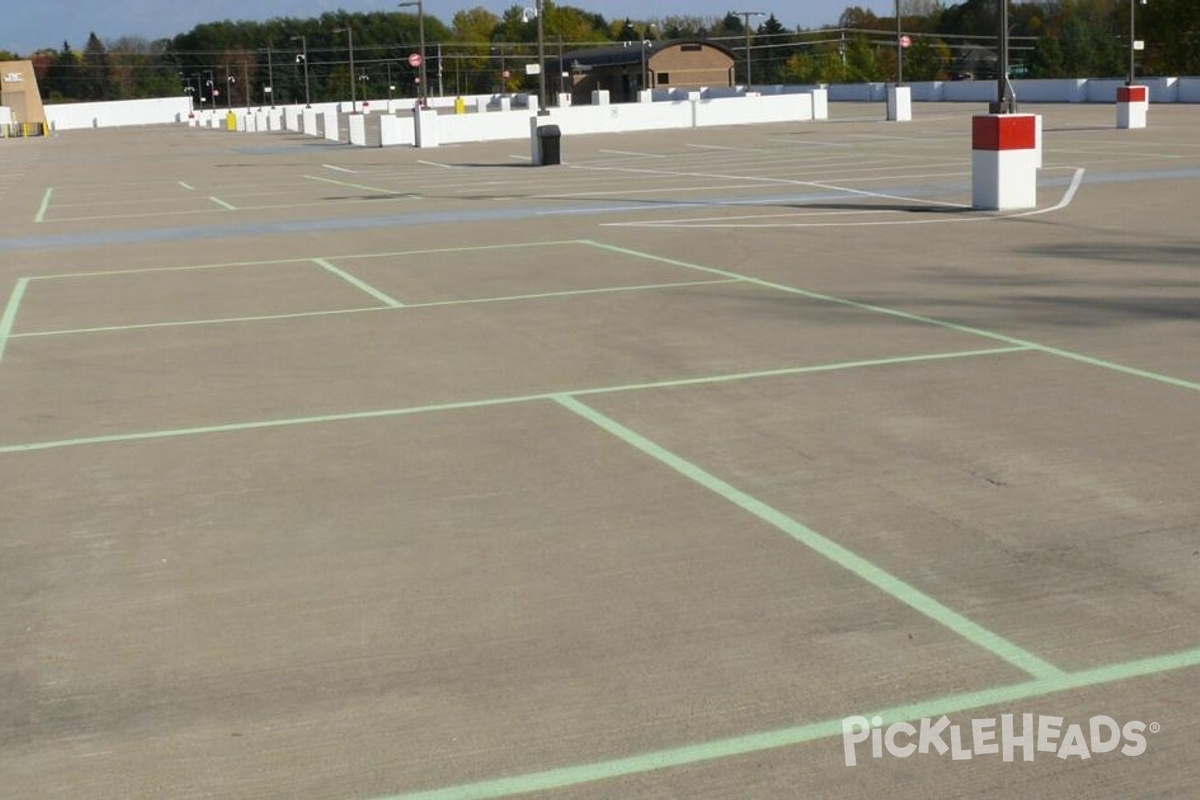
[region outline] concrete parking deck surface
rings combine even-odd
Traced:
[[[884,123],[881,106],[840,104],[828,122],[565,139],[563,166],[532,168],[522,141],[433,149],[355,149],[288,134],[245,134],[178,127],[89,131],[0,144],[0,797],[193,798],[712,797],[1193,797],[1200,669],[1200,243],[1193,220],[1200,203],[1200,109],[1153,106],[1146,131],[1116,131],[1112,106],[1044,106],[1045,162],[1035,211],[997,214],[970,210],[969,106],[917,105],[914,123]],[[843,719],[862,715],[879,727],[945,717],[963,733],[955,752],[873,756],[870,740],[844,750]],[[989,753],[971,727],[1013,714],[1018,735],[1027,713],[1033,726],[1064,718],[1044,751]],[[1089,738],[1094,716],[1143,732],[1145,752],[1132,755]],[[1088,759],[1070,747],[1072,724],[1088,735]]]

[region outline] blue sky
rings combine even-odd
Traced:
[[[0,0],[4,24],[0,31],[0,48],[26,55],[42,47],[59,48],[64,40],[80,50],[93,30],[104,41],[131,34],[153,40],[184,32],[200,23],[223,20],[263,20],[275,17],[308,17],[342,9],[354,12],[394,10],[397,4],[378,0],[205,0],[190,3],[178,0]],[[610,19],[679,15],[721,17],[730,9],[759,10],[772,13],[787,27],[813,27],[835,23],[846,6],[857,5],[890,16],[895,0],[792,0],[777,5],[771,0],[746,5],[742,0],[662,0],[650,5],[641,0],[565,0],[561,3],[596,12]],[[498,14],[516,3],[512,0],[426,0],[426,12],[448,24],[456,11],[481,5]],[[535,0],[526,0],[520,5],[533,5]]]

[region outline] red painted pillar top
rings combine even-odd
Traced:
[[[1146,86],[1135,86],[1122,86],[1117,88],[1117,102],[1125,103],[1132,102],[1147,102],[1148,98],[1148,90]]]
[[[975,115],[972,120],[972,149],[987,151],[1023,150],[1036,148],[1036,123],[1034,115],[1020,114]]]

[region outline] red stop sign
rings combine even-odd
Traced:
[[[421,55],[418,53],[413,53],[408,56],[407,61],[410,66],[415,68],[420,66],[423,60]]]

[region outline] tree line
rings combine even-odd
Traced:
[[[407,60],[418,49],[423,21],[429,92],[461,94],[514,91],[536,85],[524,68],[536,59],[537,23],[523,6],[513,5],[500,16],[480,7],[457,12],[448,24],[433,16],[391,12],[327,13],[315,18],[205,23],[171,38],[153,41],[127,36],[104,43],[93,33],[79,52],[64,41],[61,50],[45,49],[31,55],[44,98],[51,102],[107,100],[190,94],[198,108],[343,99],[352,82],[362,96],[416,96],[419,73]],[[731,11],[722,18],[672,16],[610,21],[598,14],[546,0],[543,5],[544,48],[549,61],[562,53],[608,44],[646,40],[704,39],[719,42],[735,52],[739,79],[743,77],[748,43],[755,84],[888,81],[896,76],[897,20],[854,5],[845,9],[835,28],[789,30],[772,14],[747,30],[745,18]],[[1034,0],[1010,3],[1010,64],[1014,77],[1123,77],[1129,66],[1129,4],[1124,0]],[[905,78],[912,81],[994,77],[998,0],[968,0],[950,4],[937,0],[902,0],[900,27],[912,43],[903,53]],[[1200,4],[1193,0],[1156,0],[1135,6],[1137,37],[1147,43],[1137,54],[1138,76],[1200,74]],[[352,35],[354,71],[350,71]]]

